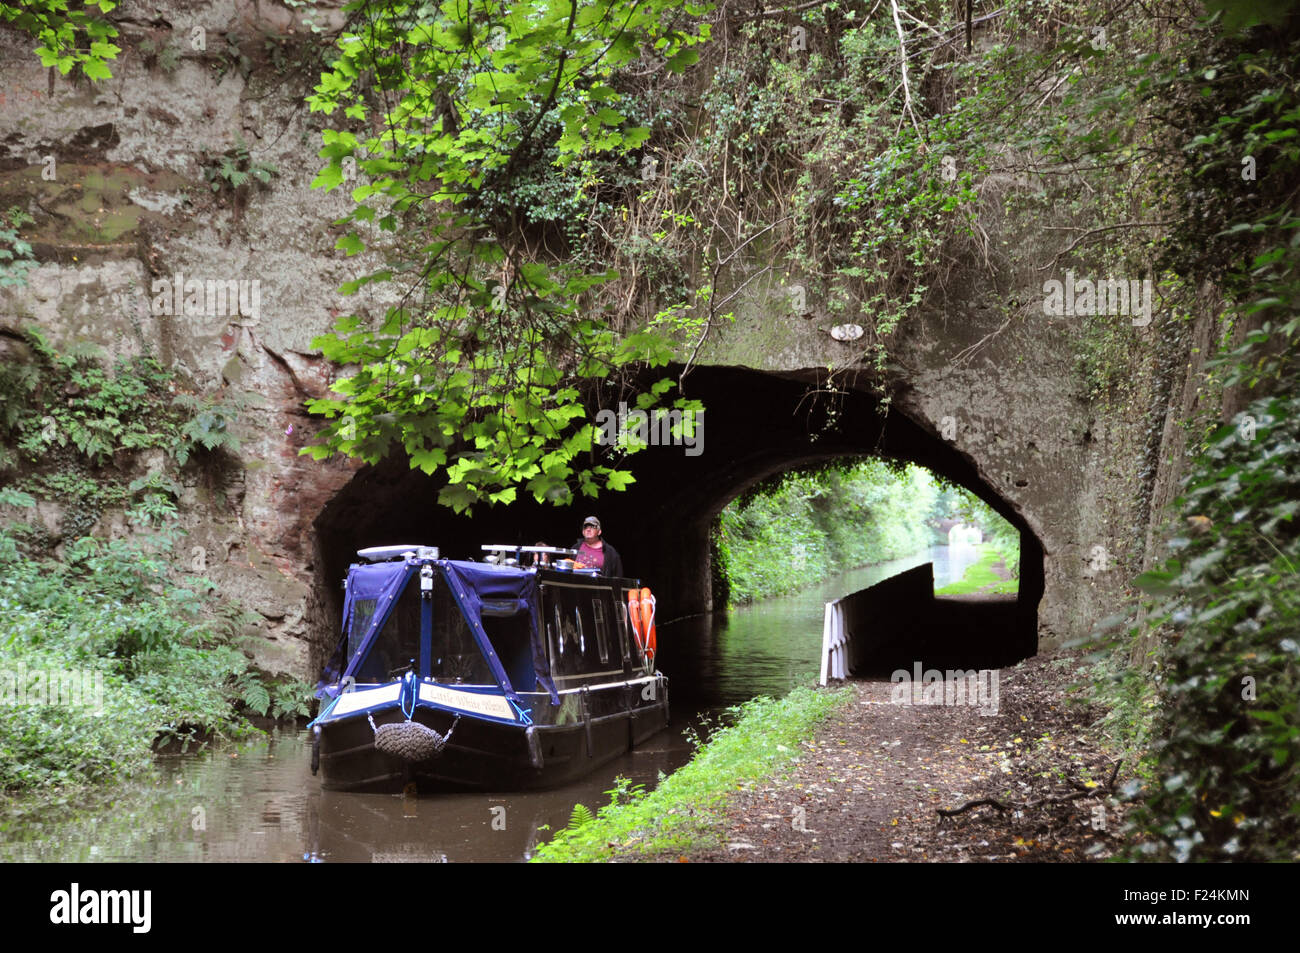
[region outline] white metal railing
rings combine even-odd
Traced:
[[[847,663],[849,640],[843,603],[845,597],[825,604],[820,675],[820,685],[825,686],[830,678],[843,679],[847,677]]]

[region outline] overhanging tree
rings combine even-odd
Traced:
[[[399,444],[415,467],[446,478],[439,500],[461,511],[480,501],[511,502],[520,486],[540,500],[559,502],[626,486],[633,478],[611,458],[595,457],[590,411],[599,384],[635,367],[666,365],[673,352],[667,329],[682,310],[676,301],[646,328],[618,328],[593,308],[592,289],[618,276],[613,270],[588,268],[544,248],[503,198],[515,178],[549,154],[558,172],[576,170],[579,193],[597,187],[596,159],[641,147],[650,130],[628,126],[614,82],[615,70],[637,60],[657,61],[661,68],[680,72],[698,57],[692,47],[710,34],[700,18],[710,7],[677,0],[453,0],[439,4],[359,0],[347,8],[353,19],[337,40],[339,55],[308,101],[312,109],[340,119],[323,133],[325,166],[313,184],[326,189],[341,187],[355,169],[366,182],[351,190],[356,207],[341,221],[351,228],[336,244],[351,256],[368,250],[383,256],[386,265],[345,285],[346,294],[387,281],[401,293],[378,323],[351,316],[314,342],[332,360],[357,369],[333,387],[338,396],[309,402],[309,408],[334,420],[320,444],[303,450],[319,458],[341,451],[374,463]],[[673,388],[671,379],[659,379],[633,394],[639,407],[650,407]],[[680,398],[674,406],[691,410],[698,405]]]
[[[329,190],[360,174],[340,248],[352,256],[370,249],[386,264],[344,285],[345,292],[391,282],[391,305],[377,322],[352,314],[315,342],[329,359],[357,370],[335,384],[336,397],[309,402],[309,408],[332,419],[320,443],[303,450],[319,459],[340,451],[373,463],[399,446],[415,468],[446,478],[439,500],[461,511],[480,501],[511,502],[521,485],[538,499],[561,503],[633,482],[617,461],[637,445],[596,449],[589,414],[599,383],[613,379],[626,386],[632,370],[665,365],[673,354],[672,329],[689,325],[689,302],[671,302],[647,327],[618,327],[592,308],[591,290],[617,277],[615,270],[584,267],[537,246],[504,200],[512,182],[543,155],[576,180],[580,194],[601,185],[596,160],[640,148],[650,131],[627,124],[613,78],[618,69],[636,61],[678,72],[698,58],[692,47],[710,36],[703,18],[713,5],[679,0],[451,0],[441,3],[404,0],[356,0],[344,8],[350,20],[335,42],[339,53],[308,100],[309,108],[336,119],[323,133],[325,166],[312,185]],[[107,78],[117,30],[89,10],[113,11],[115,0],[39,0],[21,5],[0,3],[0,19],[37,37],[40,61],[67,73],[78,64],[91,79]],[[651,408],[673,389],[671,379],[640,380],[642,386],[619,396]],[[699,403],[677,398],[675,408],[698,410]]]

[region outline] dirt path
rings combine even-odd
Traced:
[[[890,683],[856,682],[857,699],[825,724],[814,740],[805,742],[790,776],[735,793],[723,822],[725,847],[673,859],[693,861],[1077,861],[1105,859],[1117,850],[1120,821],[1115,800],[1097,796],[1096,787],[1108,783],[1113,765],[1097,746],[1087,706],[1070,701],[1080,662],[1069,656],[1053,659],[1039,657],[1000,671],[997,714],[981,714],[978,706],[892,703]],[[1008,809],[985,805],[951,818],[939,818],[935,809],[953,809],[980,798],[998,798]]]

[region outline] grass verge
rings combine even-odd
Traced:
[[[617,856],[640,860],[668,852],[680,852],[718,842],[717,828],[728,793],[746,781],[767,777],[784,768],[817,726],[837,708],[847,703],[853,694],[850,688],[819,690],[798,687],[782,699],[761,697],[729,710],[736,715],[733,723],[715,733],[697,752],[691,762],[664,780],[654,791],[647,793],[639,785],[631,787],[622,779],[610,793],[611,801],[592,818],[575,808],[574,821],[538,850],[533,860],[547,862],[589,862],[610,860]]]
[[[944,587],[934,590],[936,595],[997,594],[1018,592],[1018,579],[1002,579],[992,568],[1004,560],[1000,550],[985,545],[981,547],[984,551],[978,561],[967,568],[961,580]]]

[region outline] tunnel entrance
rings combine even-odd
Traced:
[[[785,470],[845,456],[880,456],[916,463],[975,494],[1021,532],[1020,590],[1015,600],[1000,613],[995,626],[980,621],[978,632],[998,632],[991,654],[1006,664],[1037,653],[1037,608],[1043,593],[1043,549],[1024,517],[981,478],[973,462],[935,434],[894,409],[882,416],[878,399],[864,390],[828,391],[822,383],[824,372],[780,375],[742,368],[694,368],[686,382],[689,396],[703,400],[706,410],[695,447],[652,446],[633,457],[636,482],[625,492],[607,494],[563,508],[537,503],[524,495],[511,506],[476,507],[472,516],[459,516],[437,503],[438,482],[395,458],[361,469],[315,519],[318,577],[315,586],[313,664],[320,663],[335,644],[342,605],[341,582],[359,547],[399,543],[434,545],[450,558],[480,558],[483,543],[572,545],[579,538],[582,518],[599,515],[605,538],[620,552],[627,575],[640,578],[655,590],[664,622],[714,610],[709,529],[727,503],[756,483]]]

